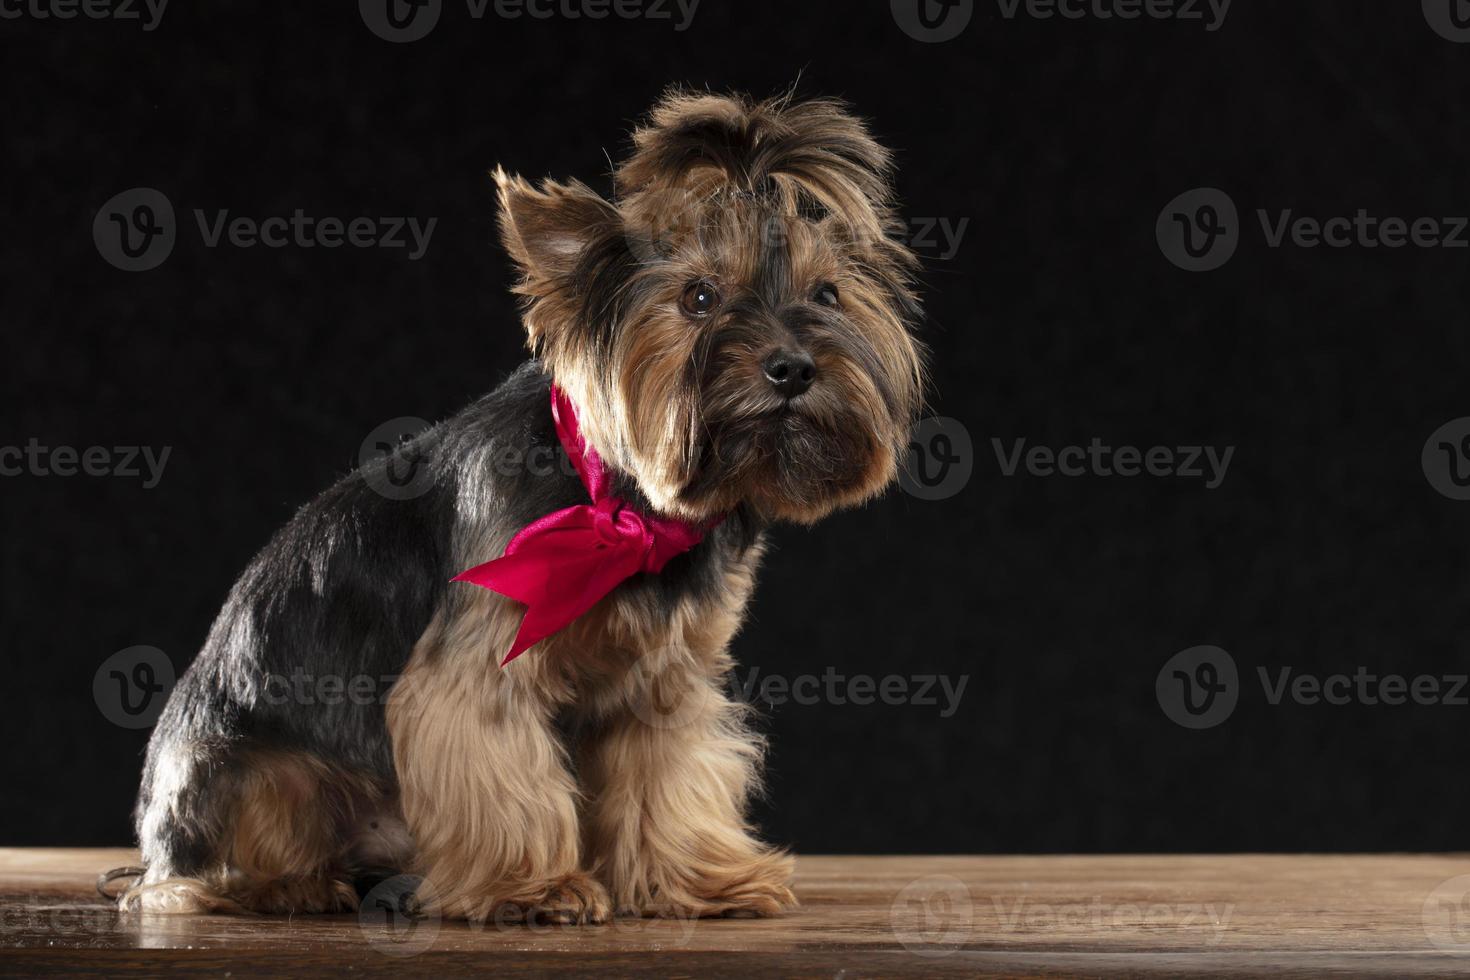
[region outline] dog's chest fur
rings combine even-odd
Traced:
[[[502,670],[496,667],[518,629],[523,606],[466,582],[449,584],[411,659],[419,667],[445,657],[464,670],[504,674],[505,686],[486,678],[495,688],[533,686],[550,701],[597,713],[622,703],[639,685],[683,665],[705,672],[722,667],[726,644],[739,625],[762,549],[761,536],[748,514],[731,513],[692,550],[671,560],[659,574],[637,574],[557,635],[549,637]],[[549,380],[533,361],[512,375],[502,386],[424,440],[422,461],[441,473],[436,488],[453,510],[446,577],[498,556],[516,532],[547,513],[588,502],[587,493],[559,446],[550,412]],[[617,490],[633,507],[647,506],[636,489],[623,480]]]

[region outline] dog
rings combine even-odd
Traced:
[[[764,750],[742,704],[726,696],[730,645],[751,594],[769,525],[811,521],[874,497],[893,481],[925,392],[915,260],[894,209],[891,156],[843,102],[669,90],[638,128],[608,200],[580,182],[530,182],[496,169],[500,234],[514,265],[530,359],[490,394],[347,476],[295,515],[236,581],[197,658],[172,693],[150,741],[135,818],[144,867],[118,900],[125,911],[303,913],[352,910],[373,875],[412,874],[419,909],[475,922],[508,915],[565,923],[600,923],[612,916],[772,916],[794,906],[792,856],[760,840],[746,818]],[[380,493],[384,477],[413,472],[418,494]],[[315,679],[317,697],[282,692],[291,677]],[[364,677],[386,688],[355,692]]]

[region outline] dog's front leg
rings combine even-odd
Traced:
[[[672,657],[642,661],[630,672],[622,702],[583,747],[583,778],[590,795],[586,824],[589,853],[613,896],[616,912],[660,916],[773,915],[796,904],[789,886],[794,859],[755,838],[745,816],[748,797],[758,779],[762,742],[744,723],[745,708],[722,693],[718,675],[703,670],[693,659]]]
[[[387,713],[404,816],[417,850],[417,870],[424,879],[418,894],[423,906],[445,916],[476,921],[601,922],[611,913],[606,890],[581,868],[576,792],[542,687],[519,682],[494,665],[480,624],[462,622],[455,628],[432,625],[393,690]]]

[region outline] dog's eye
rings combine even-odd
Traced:
[[[699,280],[689,285],[685,291],[681,300],[681,305],[685,313],[694,317],[705,317],[719,305],[720,296],[715,286],[707,280]]]
[[[837,308],[839,304],[839,297],[837,287],[830,283],[825,283],[818,287],[814,297],[815,301],[819,304],[831,308]]]

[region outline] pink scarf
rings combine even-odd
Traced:
[[[559,441],[573,463],[592,501],[553,512],[527,525],[510,540],[501,557],[463,572],[452,581],[467,581],[526,604],[527,608],[513,643],[501,666],[508,664],[536,642],[563,629],[626,580],[639,573],[659,573],[671,559],[692,549],[716,522],[702,525],[639,513],[610,492],[610,479],[599,455],[583,440],[572,401],[555,385],[551,389],[551,408]]]

